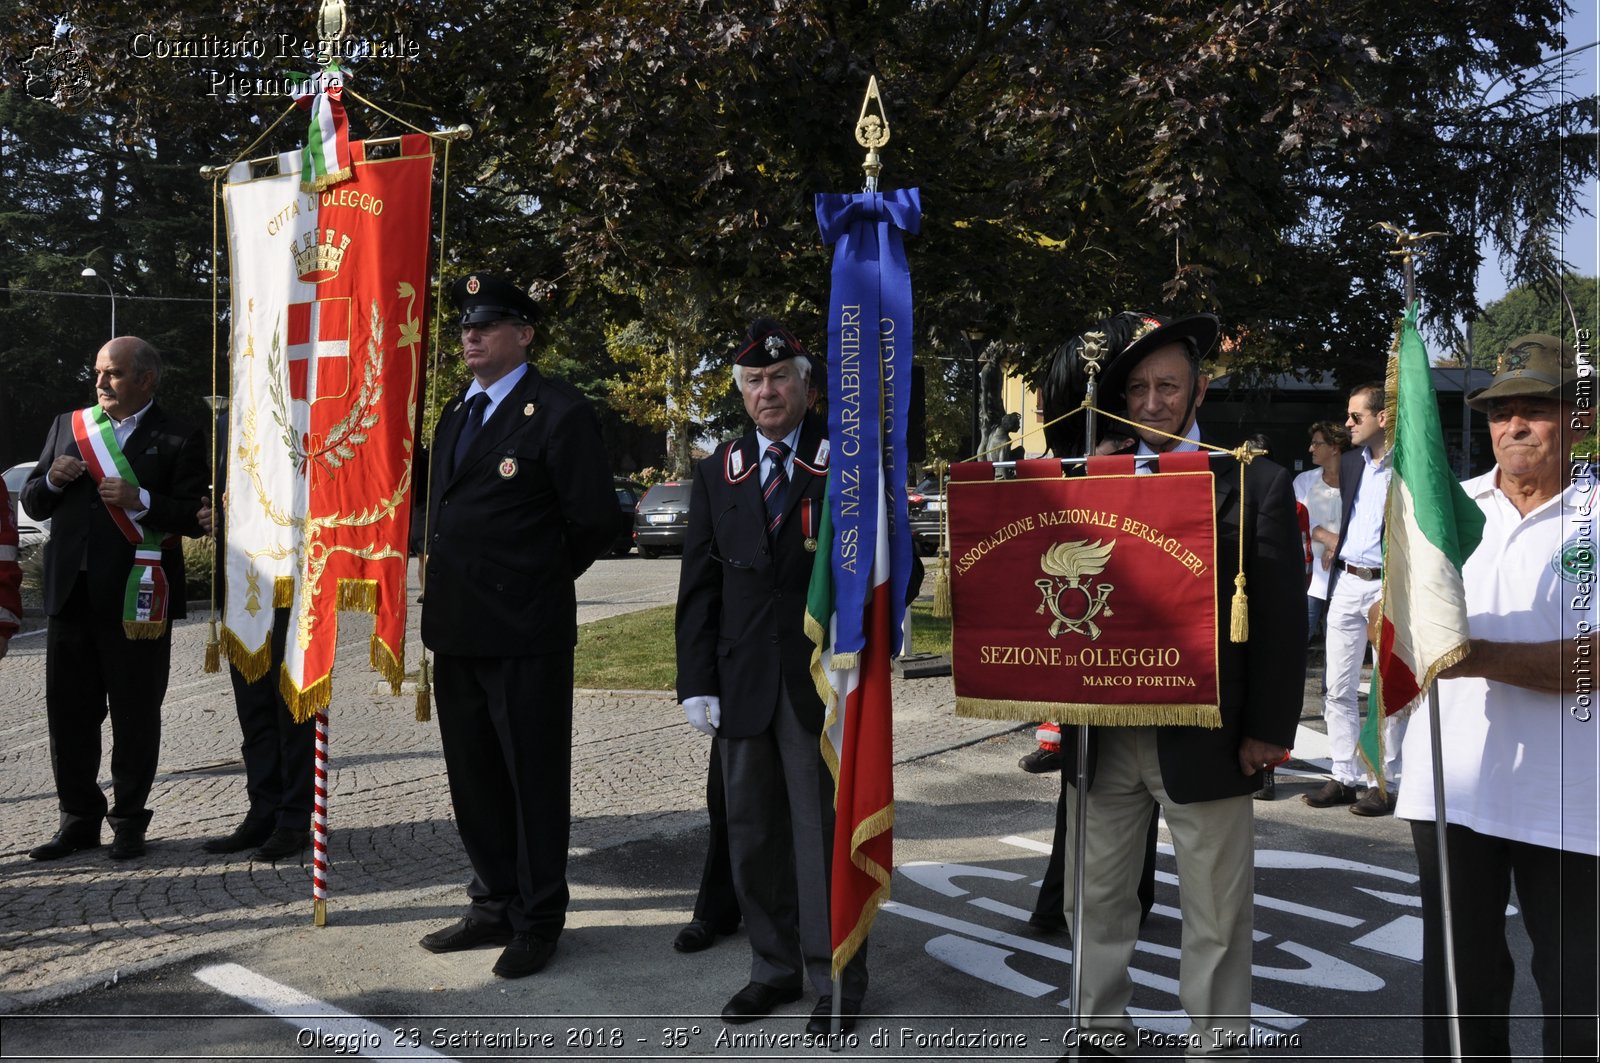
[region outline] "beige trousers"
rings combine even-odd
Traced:
[[[1083,941],[1075,959],[1082,961],[1083,1029],[1114,1054],[1131,1054],[1139,1047],[1127,1009],[1134,986],[1129,971],[1139,930],[1140,908],[1137,891],[1152,796],[1160,804],[1177,858],[1182,925],[1179,1000],[1191,1021],[1185,1047],[1186,1055],[1245,1055],[1249,1029],[1253,908],[1253,805],[1250,795],[1186,804],[1173,803],[1162,785],[1155,728],[1100,728],[1094,781],[1087,797]],[[1069,793],[1068,828],[1070,837],[1076,823],[1075,790]]]

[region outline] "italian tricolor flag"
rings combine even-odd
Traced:
[[[1418,307],[1413,303],[1402,320],[1387,369],[1388,421],[1390,427],[1392,476],[1387,504],[1380,628],[1372,706],[1382,710],[1368,712],[1358,748],[1377,778],[1382,779],[1381,719],[1411,710],[1439,672],[1467,655],[1469,634],[1461,568],[1481,539],[1485,516],[1460,486],[1449,466],[1427,354],[1417,328]]]
[[[865,940],[881,904],[888,896],[893,867],[892,834],[894,819],[890,660],[893,650],[891,614],[890,556],[886,506],[879,506],[871,586],[862,623],[866,643],[850,669],[834,670],[831,649],[836,620],[829,549],[833,541],[832,518],[825,502],[819,529],[820,544],[809,590],[805,629],[817,646],[812,659],[812,674],[827,709],[821,749],[836,782],[831,894],[832,974],[836,980]]]

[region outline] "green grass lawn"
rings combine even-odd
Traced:
[[[575,663],[575,686],[582,689],[672,690],[675,685],[675,656],[673,626],[674,606],[665,605],[581,625]],[[949,654],[950,645],[950,620],[932,618],[930,602],[914,602],[912,649],[917,653]]]

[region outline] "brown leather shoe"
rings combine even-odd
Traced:
[[[1357,786],[1343,784],[1335,780],[1329,780],[1326,785],[1314,793],[1302,795],[1302,800],[1311,807],[1320,808],[1352,804],[1360,798],[1361,791]]]
[[[1393,814],[1397,801],[1397,792],[1391,788],[1386,798],[1380,795],[1378,788],[1374,786],[1367,789],[1366,793],[1351,805],[1350,810],[1352,814],[1367,817],[1379,817]]]

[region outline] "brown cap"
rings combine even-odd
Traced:
[[[1469,393],[1465,401],[1473,410],[1486,411],[1491,400],[1519,397],[1574,399],[1580,377],[1573,348],[1557,337],[1543,334],[1529,334],[1514,339],[1499,357],[1492,382],[1488,386]]]

